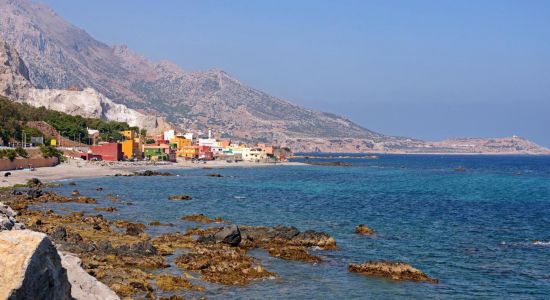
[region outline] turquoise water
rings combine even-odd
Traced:
[[[327,232],[336,238],[340,251],[317,251],[326,261],[317,265],[284,261],[270,257],[260,250],[254,252],[268,269],[279,274],[278,278],[259,282],[240,288],[211,285],[205,294],[187,294],[192,297],[203,295],[211,299],[222,298],[348,299],[357,298],[375,299],[412,298],[505,298],[542,299],[550,297],[550,157],[510,156],[484,156],[384,155],[378,160],[352,159],[337,159],[352,163],[352,167],[284,166],[253,168],[229,168],[214,170],[177,170],[178,177],[108,177],[78,180],[76,187],[66,185],[56,189],[65,195],[76,188],[84,195],[98,198],[100,205],[117,207],[120,211],[104,216],[147,222],[158,220],[177,224],[174,228],[150,228],[153,235],[163,230],[182,230],[195,224],[179,220],[182,215],[201,213],[248,225],[292,225],[302,230],[311,229]],[[441,282],[437,285],[388,281],[347,273],[347,264],[379,259],[406,261]],[[378,233],[372,238],[356,235],[353,228],[360,223],[366,224]],[[192,195],[192,201],[168,201],[168,195],[182,193]],[[114,203],[104,198],[107,193],[118,194],[122,202]],[[205,173],[223,173],[223,178],[205,177]],[[90,206],[69,203],[74,209],[83,210]],[[105,192],[94,191],[97,186],[103,187]],[[464,172],[454,171],[459,167],[465,168]]]

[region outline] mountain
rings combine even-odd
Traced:
[[[29,77],[37,88],[66,89],[72,86],[82,89],[90,87],[114,101],[142,111],[165,116],[171,121],[186,128],[195,129],[213,128],[230,136],[246,139],[253,136],[261,140],[284,140],[288,138],[354,138],[383,140],[384,136],[365,129],[342,117],[304,108],[248,87],[221,70],[213,70],[202,72],[187,72],[170,62],[153,63],[134,53],[125,46],[109,46],[94,39],[84,31],[68,23],[43,4],[24,0],[20,1],[0,0],[0,37],[18,51],[29,68]]]
[[[271,142],[291,147],[296,151],[356,152],[435,152],[462,151],[466,148],[448,146],[408,138],[388,136],[368,130],[343,117],[302,107],[249,87],[221,70],[211,70],[200,72],[186,71],[168,61],[152,62],[123,45],[111,46],[96,40],[83,30],[65,21],[46,5],[28,0],[0,0],[0,39],[18,52],[28,69],[20,73],[25,75],[34,88],[55,91],[26,93],[33,96],[24,100],[34,105],[49,103],[50,107],[57,109],[59,97],[50,97],[74,86],[82,94],[95,94],[146,115],[161,116],[183,129],[205,132],[209,128],[223,137],[229,137],[248,142]],[[63,108],[68,107],[73,98],[83,96],[68,92]],[[8,87],[12,93],[14,88],[29,90],[29,87]],[[98,102],[91,101],[90,107],[96,107]],[[84,109],[73,113],[86,113]]]
[[[91,88],[87,88],[81,91],[73,89],[66,90],[48,89],[39,89],[35,88],[30,79],[28,68],[17,52],[0,38],[0,94],[8,97],[19,102],[23,102],[31,105],[37,107],[43,106],[49,109],[55,110],[75,115],[80,115],[86,118],[96,118],[125,122],[133,126],[144,128],[151,132],[156,132],[164,130],[170,126],[161,118],[143,114],[124,105],[115,103],[106,97]]]

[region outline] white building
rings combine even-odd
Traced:
[[[175,137],[175,131],[173,130],[169,130],[164,132],[164,140],[170,141],[171,140]]]
[[[242,158],[244,161],[257,162],[263,162],[267,160],[267,152],[264,150],[260,148],[242,148]]]

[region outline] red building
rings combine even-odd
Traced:
[[[214,159],[214,155],[212,151],[211,146],[199,146],[199,159],[206,160],[212,160]]]
[[[111,161],[119,161],[123,159],[122,145],[118,143],[105,143],[107,144],[103,144],[96,146],[90,146],[90,148],[91,152],[95,155],[100,155],[102,159],[102,160]]]

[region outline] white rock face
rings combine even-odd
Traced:
[[[43,106],[50,109],[67,113],[73,115],[78,115],[88,118],[97,118],[114,121],[126,122],[131,126],[137,126],[141,128],[145,128],[149,131],[154,131],[164,122],[155,116],[147,116],[122,104],[117,104],[102,94],[91,88],[87,88],[81,91],[62,90],[54,89],[33,89],[28,90],[27,95],[18,101],[37,107]]]
[[[73,254],[60,252],[62,263],[62,265],[67,271],[68,278],[71,285],[71,296],[77,300],[116,300],[120,299],[111,289],[83,270],[81,266],[81,260]]]

